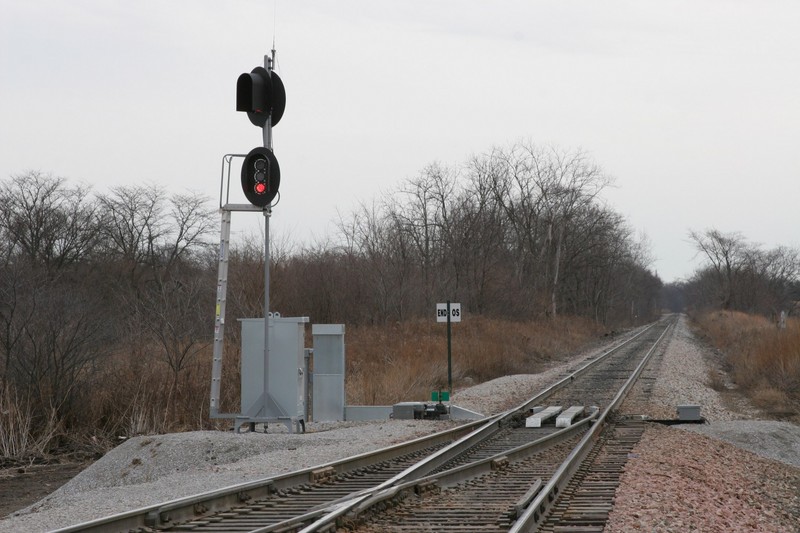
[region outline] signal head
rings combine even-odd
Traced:
[[[257,147],[250,151],[243,162],[241,174],[241,182],[243,191],[248,201],[252,204],[259,207],[268,207],[277,194],[280,183],[280,170],[278,162],[271,149]]]

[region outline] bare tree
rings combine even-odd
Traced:
[[[128,283],[132,288],[136,286],[143,273],[141,267],[156,255],[157,244],[162,238],[166,230],[163,215],[164,192],[156,186],[126,186],[112,188],[110,193],[98,195],[100,207],[98,225],[107,254],[118,262],[127,272]]]
[[[457,179],[456,174],[450,169],[439,164],[432,164],[427,167],[415,178],[409,180],[401,186],[398,197],[387,205],[387,210],[395,228],[402,233],[397,242],[408,242],[421,272],[421,288],[420,293],[423,299],[417,309],[430,308],[439,291],[444,290],[440,278],[445,257],[443,256],[445,245],[444,241],[451,230],[449,223],[449,210]]]
[[[395,220],[385,212],[385,202],[382,206],[376,203],[370,205],[362,203],[349,221],[340,220],[339,226],[344,236],[346,247],[363,260],[361,275],[368,287],[367,293],[372,296],[368,299],[372,302],[370,317],[381,317],[385,320],[402,318],[404,310],[404,302],[408,295],[412,263],[408,238],[400,229]]]
[[[19,347],[16,369],[17,383],[31,391],[41,412],[55,409],[61,417],[74,416],[76,406],[71,403],[84,370],[103,355],[111,339],[103,320],[106,310],[99,287],[91,287],[79,278],[63,278],[49,281],[35,296],[36,313],[25,329],[25,333]]]
[[[215,226],[214,212],[210,209],[208,197],[195,193],[174,194],[169,200],[170,210],[168,230],[164,233],[165,241],[163,245],[164,251],[162,255],[164,256],[163,267],[168,273],[176,262],[185,259],[188,255],[196,253],[210,246],[209,233]]]
[[[472,165],[474,171],[491,184],[495,202],[504,215],[508,228],[507,245],[513,261],[515,277],[514,290],[521,296],[519,312],[529,314],[538,310],[538,297],[542,266],[539,259],[542,252],[542,197],[537,193],[534,178],[537,171],[537,160],[528,156],[523,146],[516,144],[506,151],[496,148],[486,156],[473,160]]]
[[[771,295],[770,300],[766,304],[773,315],[778,315],[784,310],[790,312],[795,311],[800,301],[800,251],[786,246],[780,246],[765,253],[763,274],[767,284],[767,293]]]
[[[569,229],[573,218],[588,208],[602,189],[606,187],[610,180],[583,152],[566,152],[551,148],[544,150],[529,146],[528,152],[535,163],[536,173],[534,178],[543,206],[543,216],[547,230],[543,252],[550,251],[551,256],[550,283],[550,315],[555,318],[558,308],[559,278],[561,271],[565,234]]]
[[[21,346],[24,342],[25,336],[37,312],[37,304],[42,287],[42,281],[46,281],[46,277],[31,269],[29,265],[16,261],[4,254],[2,268],[0,268],[0,348],[2,355],[0,370],[2,374],[0,381],[1,389],[7,390],[10,379],[16,372],[17,361],[21,356]]]
[[[712,229],[701,233],[693,231],[689,234],[699,253],[703,254],[707,261],[694,275],[690,281],[682,285],[687,302],[694,307],[718,307],[766,315],[777,319],[781,311],[793,311],[800,296],[800,251],[784,246],[765,251],[760,245],[750,243],[739,233],[725,233]]]
[[[458,238],[454,244],[453,254],[457,257],[456,261],[462,265],[467,288],[467,304],[481,314],[489,312],[502,313],[511,309],[507,284],[509,278],[513,279],[512,271],[506,266],[511,262],[507,247],[507,237],[508,225],[494,194],[491,181],[485,174],[472,171],[469,175],[468,187],[455,199],[456,204],[453,210],[453,225],[457,230]]]
[[[734,279],[736,275],[742,268],[747,247],[743,237],[738,233],[723,233],[715,229],[709,229],[702,233],[693,231],[689,233],[690,239],[694,242],[698,252],[704,254],[709,261],[716,275],[718,286],[720,302],[723,309],[731,308],[734,295]]]
[[[97,242],[97,228],[94,223],[95,206],[88,198],[88,189],[83,187],[68,187],[63,179],[35,172],[30,172],[23,175],[14,176],[0,186],[0,223],[10,251],[26,258],[32,264],[39,264],[50,270],[79,262],[92,252]]]
[[[542,147],[532,144],[517,143],[507,150],[496,149],[487,157],[473,161],[472,166],[481,174],[487,175],[492,182],[497,205],[505,213],[511,233],[513,253],[516,257],[519,285],[533,292],[528,299],[547,306],[547,314],[553,317],[557,316],[560,285],[564,265],[566,234],[570,229],[572,219],[592,205],[597,195],[611,181],[583,151],[570,152],[551,147]]]
[[[2,270],[0,274],[0,349],[4,353],[1,364],[3,389],[12,385],[28,397],[34,397],[40,409],[57,408],[64,414],[81,371],[99,355],[102,335],[93,321],[104,313],[103,300],[95,297],[95,286],[86,281],[91,275],[91,267],[86,266],[93,258],[97,241],[94,219],[96,207],[84,187],[71,187],[63,179],[35,172],[22,174],[0,184],[0,226]]]
[[[167,397],[167,405],[174,407],[173,396],[177,395],[180,400],[179,378],[181,374],[194,363],[198,354],[210,345],[212,338],[208,317],[213,304],[213,284],[208,272],[204,273],[193,268],[187,268],[185,272],[174,273],[170,280],[154,283],[139,299],[137,312],[155,341],[156,355],[166,363],[171,373],[170,387]]]

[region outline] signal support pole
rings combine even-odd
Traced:
[[[248,422],[253,430],[256,422],[289,421],[304,425],[303,415],[294,416],[292,409],[278,403],[269,391],[270,371],[270,330],[274,322],[270,307],[270,220],[272,212],[272,203],[278,193],[280,182],[280,168],[273,152],[272,127],[278,123],[285,111],[286,97],[283,82],[273,69],[276,52],[273,48],[270,54],[264,56],[263,67],[257,66],[249,73],[243,73],[237,78],[236,91],[236,112],[246,112],[249,120],[253,125],[262,128],[263,145],[253,149],[248,154],[229,154],[223,157],[222,173],[220,187],[220,208],[223,213],[219,275],[212,374],[211,401],[211,418],[236,418],[238,431],[239,421]],[[263,379],[263,394],[254,398],[242,396],[241,414],[219,413],[219,393],[222,369],[224,314],[227,278],[227,251],[230,233],[230,215],[231,211],[261,212],[264,217],[264,324],[263,352],[255,344],[250,360],[264,359],[263,375],[256,374],[248,385],[250,391]],[[249,204],[229,204],[231,162],[235,158],[243,158],[241,177],[242,190]],[[290,432],[292,424],[287,422]]]
[[[269,116],[263,128],[263,144],[265,148],[272,149],[271,116]],[[264,67],[271,76],[273,68],[274,58],[276,53],[275,49],[271,49],[272,56],[268,55],[264,55]]]
[[[264,374],[263,378],[264,382],[263,412],[265,417],[269,412],[269,396],[266,392],[268,388],[270,350],[269,347],[269,320],[270,298],[269,292],[270,276],[270,229],[271,207],[265,207],[263,211],[265,219],[265,251],[264,282],[265,286],[264,293]]]
[[[270,351],[269,344],[270,286],[270,228],[271,206],[267,205],[263,209],[265,220],[265,251],[264,274],[264,369],[263,381],[264,383],[263,412],[265,417],[270,411],[268,388]],[[264,147],[272,151],[271,115],[263,127],[263,139]],[[271,74],[275,51],[273,48],[271,58],[268,54],[264,56],[264,66],[269,74]]]

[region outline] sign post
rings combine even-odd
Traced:
[[[461,303],[451,303],[449,300],[445,303],[436,303],[437,315],[437,322],[447,322],[447,352],[448,374],[448,390],[452,393],[452,373],[451,350],[451,322],[461,322]]]

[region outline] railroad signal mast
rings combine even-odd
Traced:
[[[251,72],[241,74],[236,81],[236,112],[245,112],[253,125],[262,128],[263,146],[256,147],[246,154],[228,154],[223,157],[222,172],[220,183],[221,234],[220,243],[210,406],[210,418],[249,418],[252,425],[257,421],[272,421],[277,417],[286,418],[287,413],[283,413],[268,391],[270,301],[269,296],[270,232],[269,225],[274,200],[278,196],[280,183],[280,168],[272,146],[272,129],[282,118],[286,103],[286,93],[282,80],[273,69],[275,54],[274,48],[269,55],[264,55],[264,66],[255,67]],[[242,414],[224,414],[219,411],[228,270],[231,216],[233,211],[262,212],[265,219],[264,316],[264,395],[252,406],[241,405]],[[242,190],[249,204],[230,203],[231,166],[234,159],[242,159],[241,176]]]

